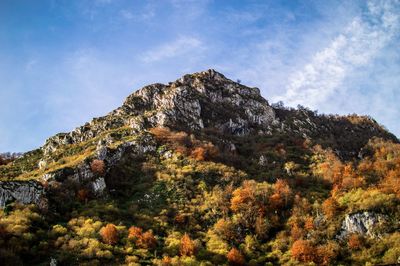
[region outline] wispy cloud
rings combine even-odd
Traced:
[[[294,73],[291,77],[286,92],[283,96],[279,96],[274,100],[282,100],[289,105],[302,104],[315,108],[325,101],[337,91],[344,81],[354,70],[371,62],[378,53],[384,47],[398,34],[400,22],[399,2],[389,1],[382,1],[372,2],[367,3],[368,8],[366,12],[360,16],[354,18],[352,22],[348,25],[344,32],[335,38],[328,47],[315,54],[310,62],[301,71]]]
[[[146,52],[142,57],[141,60],[147,63],[155,62],[183,55],[188,53],[196,49],[203,49],[203,44],[198,38],[185,36],[177,39],[171,42],[158,47]]]
[[[152,2],[148,2],[143,6],[137,7],[136,6],[134,10],[132,7],[125,8],[120,10],[119,13],[122,18],[126,20],[145,21],[147,21],[153,19],[156,15],[156,7]]]

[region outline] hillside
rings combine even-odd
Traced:
[[[370,117],[358,116],[321,115],[304,107],[287,108],[280,104],[270,105],[257,88],[251,88],[235,82],[212,69],[184,76],[168,84],[151,84],[129,95],[123,105],[105,116],[96,118],[68,133],[61,133],[49,138],[42,147],[0,164],[0,259],[2,265],[146,265],[299,265],[313,263],[317,265],[381,265],[397,263],[400,257],[399,207],[400,191],[400,141]]]

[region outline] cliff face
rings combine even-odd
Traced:
[[[35,204],[45,209],[47,205],[47,201],[43,186],[39,183],[35,181],[20,182],[16,181],[12,181],[10,182],[0,182],[0,207],[5,207],[7,204],[15,201],[24,204]]]
[[[388,219],[388,217],[384,215],[373,212],[364,211],[364,212],[355,213],[347,215],[343,221],[341,230],[340,238],[344,238],[351,234],[356,234],[363,235],[371,237],[376,237],[380,235],[377,232],[377,228],[381,227]]]
[[[95,137],[105,131],[125,126],[131,127],[136,133],[145,129],[160,126],[166,126],[174,129],[193,130],[200,130],[206,128],[212,128],[237,135],[247,134],[256,128],[266,131],[273,125],[277,123],[274,110],[262,96],[258,88],[250,88],[232,81],[214,70],[209,70],[203,72],[187,75],[167,85],[157,84],[147,86],[135,92],[126,99],[122,106],[103,117],[95,119],[69,133],[62,133],[48,139],[42,149],[46,155],[56,150],[57,146],[82,142]]]

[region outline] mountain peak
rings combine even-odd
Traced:
[[[61,145],[84,142],[108,132],[125,126],[133,131],[126,134],[136,134],[154,127],[168,127],[172,129],[195,132],[208,129],[225,134],[242,135],[255,134],[270,134],[274,131],[284,131],[310,138],[320,138],[320,134],[328,136],[335,130],[341,130],[345,124],[348,130],[354,130],[360,134],[370,136],[377,135],[388,136],[387,132],[376,123],[369,123],[367,129],[360,125],[356,125],[349,119],[345,117],[331,117],[319,116],[306,110],[288,110],[270,106],[267,100],[262,97],[258,88],[251,88],[229,79],[213,69],[186,75],[172,82],[165,84],[156,83],[144,87],[136,91],[127,97],[122,106],[102,117],[96,118],[68,133],[61,133],[48,139],[42,149],[46,155],[52,153]],[[361,142],[365,144],[364,138],[359,138]]]
[[[256,236],[261,231],[259,241],[276,241],[268,236],[270,226],[286,239],[295,220],[301,221],[300,228],[309,221],[311,230],[318,233],[310,243],[318,243],[326,228],[340,225],[338,219],[342,219],[342,227],[334,236],[331,229],[324,237],[341,241],[356,233],[365,237],[375,235],[374,227],[384,228],[377,221],[393,221],[400,215],[388,216],[399,204],[393,193],[384,195],[396,182],[393,165],[400,150],[397,139],[371,119],[355,115],[349,116],[320,115],[304,107],[294,109],[278,105],[270,106],[257,89],[248,87],[233,81],[212,69],[205,71],[186,75],[170,83],[148,85],[131,94],[120,107],[105,116],[96,118],[68,133],[61,133],[48,139],[44,146],[12,160],[0,160],[0,208],[5,207],[2,227],[14,220],[19,221],[21,216],[33,217],[31,207],[21,212],[19,204],[35,204],[47,220],[37,223],[43,233],[52,230],[50,235],[33,231],[35,237],[46,235],[54,253],[46,245],[41,252],[62,259],[86,250],[88,237],[78,232],[96,225],[97,233],[89,232],[96,247],[114,248],[110,245],[100,245],[100,241],[105,241],[104,232],[109,226],[123,240],[112,242],[120,250],[126,249],[128,241],[135,248],[125,253],[115,252],[116,263],[127,261],[125,256],[139,247],[142,255],[143,244],[130,237],[132,229],[141,234],[142,229],[135,226],[146,224],[150,230],[142,234],[158,234],[157,238],[152,237],[152,249],[159,240],[160,251],[167,250],[169,239],[176,239],[177,230],[196,232],[205,237],[198,247],[208,247],[209,233],[217,235],[220,227],[239,228],[234,238],[245,243],[250,233]],[[333,201],[338,218],[330,225],[330,219],[324,218],[327,199],[341,194],[344,198]],[[352,203],[344,214],[344,206],[338,207],[339,202],[351,202],[351,193],[356,193],[356,200],[377,194],[377,204]],[[85,260],[77,254],[71,261],[60,261],[67,265]],[[5,241],[17,242],[7,236],[15,227],[13,222],[5,234]],[[109,256],[98,259],[97,264],[111,264]],[[148,264],[150,255],[146,255],[134,260]],[[358,230],[360,222],[371,226],[364,230]],[[213,265],[228,264],[219,259],[208,264]],[[377,212],[380,207],[391,206],[382,213]],[[309,213],[305,221],[297,220],[305,213]],[[101,229],[98,218],[108,223]],[[59,245],[55,243],[71,240],[70,244]],[[32,249],[43,246],[38,240]],[[355,213],[354,206],[358,206],[361,212]],[[368,213],[364,206],[372,206]],[[316,209],[310,213],[310,206]],[[27,243],[23,237],[20,243]],[[159,254],[155,251],[147,254]]]
[[[212,69],[204,71],[185,75],[177,80],[166,85],[157,83],[144,87],[128,97],[119,111],[127,115],[136,115],[143,114],[143,110],[154,114],[152,117],[147,117],[153,126],[168,126],[173,128],[186,127],[192,130],[197,130],[206,127],[221,127],[223,123],[259,124],[258,125],[274,121],[274,114],[272,109],[264,98],[261,97],[260,92],[257,88],[250,88],[233,81]],[[241,129],[239,134],[244,133],[248,129]],[[231,110],[235,110],[235,112],[228,112]]]
[[[277,123],[274,110],[260,94],[259,89],[248,87],[233,81],[213,69],[185,75],[173,82],[166,84],[155,83],[144,87],[136,91],[127,97],[122,106],[103,117],[95,118],[91,122],[77,128],[69,133],[61,133],[48,139],[43,148],[46,154],[55,150],[60,145],[77,143],[91,139],[107,131],[126,126],[137,132],[154,127],[167,127],[174,129],[193,131],[200,130],[207,128],[234,135],[245,135],[254,130],[264,132],[270,131],[271,125]]]

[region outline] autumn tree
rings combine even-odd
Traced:
[[[195,160],[200,161],[204,161],[206,159],[207,153],[206,155],[207,151],[202,147],[198,147],[194,149],[191,153],[191,155]]]
[[[187,216],[183,214],[179,213],[175,216],[174,220],[177,224],[182,225],[186,223],[187,221]]]
[[[108,224],[100,229],[100,234],[104,242],[111,245],[115,245],[118,241],[118,232],[116,226],[113,224]]]
[[[164,256],[161,261],[161,266],[170,266],[172,265],[172,261],[171,257],[167,256]]]
[[[276,210],[281,208],[283,207],[287,207],[290,200],[291,200],[292,196],[292,191],[287,181],[282,179],[278,179],[275,184],[274,187],[274,193],[270,198],[270,203],[272,208]]]
[[[235,229],[233,224],[230,220],[222,219],[221,219],[217,221],[217,222],[214,226],[214,231],[221,237],[225,240],[229,241],[235,238]]]
[[[181,256],[190,256],[194,255],[195,251],[195,247],[194,243],[191,239],[187,233],[185,233],[180,242],[180,252]]]
[[[187,133],[183,132],[174,132],[169,129],[170,128],[162,127],[158,127],[150,129],[150,131],[155,137],[158,140],[169,145],[172,149],[183,154],[187,154],[187,147],[191,145],[191,142],[189,137]]]
[[[329,149],[325,151],[319,144],[314,147],[315,156],[314,154],[313,158],[316,162],[314,165],[314,174],[321,177],[325,180],[333,184],[341,183],[343,170],[343,164],[333,151]]]
[[[95,159],[91,162],[91,164],[90,166],[93,173],[101,175],[104,174],[105,170],[105,164],[103,160]]]
[[[348,247],[353,250],[356,250],[360,248],[362,244],[361,245],[361,240],[360,236],[356,234],[353,234],[349,236],[348,241]]]
[[[309,216],[305,219],[304,224],[304,228],[309,231],[310,231],[314,229],[314,220],[312,216]]]
[[[294,242],[291,249],[291,253],[293,257],[297,260],[301,262],[309,262],[313,261],[315,254],[315,250],[311,243],[309,241],[300,239]]]
[[[381,187],[383,191],[396,194],[399,199],[400,197],[400,163],[399,161],[397,168],[398,166],[398,169],[390,170],[381,181],[380,186]]]
[[[146,231],[146,232],[142,234],[140,238],[136,241],[138,247],[146,249],[151,249],[155,247],[157,242],[152,232],[150,231]]]
[[[172,133],[169,128],[165,127],[154,127],[156,128],[151,128],[150,131],[153,134],[157,140],[163,141],[165,142],[169,140]]]
[[[339,206],[337,202],[334,198],[331,197],[329,198],[323,202],[322,207],[322,209],[325,215],[328,219],[332,218],[337,214],[339,207]]]
[[[128,231],[128,238],[134,240],[138,239],[142,236],[143,232],[143,229],[139,227],[131,226]]]
[[[264,182],[262,183],[258,183],[253,180],[247,180],[243,182],[242,186],[233,191],[233,196],[231,199],[231,210],[237,214],[237,218],[239,223],[245,227],[254,229],[256,222],[258,217],[266,217],[270,206],[270,201],[269,200],[272,193],[272,186],[269,184]]]
[[[333,241],[328,241],[325,245],[319,246],[316,251],[317,256],[314,260],[320,265],[331,265],[332,261],[336,258],[339,252],[339,248],[338,244]]]
[[[245,259],[241,252],[237,249],[236,248],[232,248],[227,254],[226,256],[228,261],[230,265],[240,266],[245,265]]]
[[[293,240],[297,240],[302,238],[305,234],[305,232],[303,228],[296,222],[291,224],[290,234]]]
[[[151,249],[155,247],[157,243],[157,241],[152,232],[150,231],[143,232],[143,229],[139,227],[131,226],[128,231],[128,239],[133,240],[137,247],[147,249]]]
[[[242,187],[239,188],[233,191],[233,196],[231,200],[231,207],[232,211],[236,212],[240,210],[241,209],[246,209],[248,204],[250,203],[251,204],[254,200],[255,202],[255,182],[253,181],[244,181]]]

